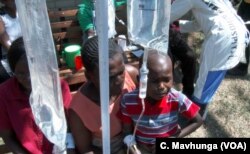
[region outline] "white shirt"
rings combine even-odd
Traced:
[[[18,17],[18,15],[16,15],[16,18],[13,18],[7,14],[2,15],[0,16],[2,19],[4,23],[5,27],[5,29],[9,37],[11,43],[18,38],[22,36],[22,34],[20,25]],[[5,53],[7,52],[3,51],[2,50],[3,54],[7,54]]]
[[[229,69],[235,66],[244,55],[244,43],[249,43],[249,38],[246,37],[249,36],[248,31],[245,26],[243,20],[238,16],[236,11],[233,7],[229,0],[175,0],[172,4],[171,8],[170,23],[180,18],[184,15],[191,10],[195,19],[191,21],[184,21],[180,20],[180,31],[183,32],[202,31],[205,35],[205,41],[203,45],[203,54],[202,59],[206,58],[206,63],[209,59],[209,62],[204,69],[209,70],[222,70]]]

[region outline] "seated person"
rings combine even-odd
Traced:
[[[100,97],[100,91],[99,84],[101,81],[99,78],[99,53],[98,44],[98,40],[97,36],[94,36],[86,41],[86,42],[82,48],[81,53],[82,61],[84,65],[85,69],[85,73],[87,80],[74,96],[71,102],[69,112],[69,122],[71,131],[76,145],[76,149],[81,153],[93,152],[96,153],[102,153],[102,138],[101,111],[100,106],[101,102]],[[131,91],[135,89],[137,84],[136,82],[136,78],[138,74],[138,70],[131,66],[124,64],[122,53],[123,52],[120,46],[113,39],[109,39],[109,51],[105,51],[109,53],[109,73],[110,79],[109,81],[110,85],[109,89],[110,93],[110,118],[111,126],[110,124],[111,150],[111,154],[118,154],[123,153],[123,146],[122,129],[121,122],[117,116],[117,112],[119,111],[120,103],[121,98],[123,94]]]
[[[1,83],[8,79],[12,74],[7,61],[6,58],[7,52],[10,47],[11,43],[16,39],[22,35],[21,30],[21,28],[18,19],[19,19],[17,13],[15,2],[15,0],[0,0],[0,1],[3,5],[0,9],[0,44],[1,42],[0,49],[1,47],[0,56],[1,63],[0,61],[0,83]]]
[[[88,38],[96,35],[94,21],[93,17],[94,5],[94,1],[96,0],[82,0],[82,3],[80,4],[79,5],[77,17],[81,28],[84,33],[84,39],[82,40],[86,40]],[[126,10],[126,0],[112,0],[114,3],[115,7],[117,11],[116,12],[117,15],[116,16],[120,18],[124,21],[126,21],[126,15],[127,17]],[[117,34],[126,34],[126,27],[125,27],[121,29],[121,31],[118,30]]]
[[[149,71],[148,75],[146,97],[144,100],[139,97],[139,90],[137,89],[124,95],[122,99],[121,107],[121,111],[119,115],[120,118],[123,122],[123,131],[125,135],[132,134],[134,129],[137,128],[135,132],[135,139],[142,154],[155,153],[155,144],[156,138],[178,137],[179,138],[184,137],[189,134],[195,131],[202,123],[202,119],[199,113],[199,107],[190,100],[182,93],[172,88],[173,84],[172,62],[168,55],[164,53],[159,52],[155,50],[150,50],[148,54],[147,66]],[[185,117],[189,120],[189,124],[183,128],[178,127],[178,113]],[[142,111],[143,111],[143,107],[142,103],[144,103],[145,109],[140,119],[138,118]],[[133,153],[133,148],[131,148],[131,149]]]
[[[36,124],[34,118],[29,101],[29,97],[31,93],[32,89],[31,85],[30,74],[23,39],[19,38],[14,41],[10,47],[8,54],[8,59],[10,67],[14,74],[12,77],[0,85],[0,136],[3,140],[5,144],[11,152],[16,153],[25,153],[40,154],[45,153],[47,154],[52,153],[53,148],[53,144],[48,140]],[[61,86],[64,105],[64,108],[67,109],[71,100],[71,96],[68,85],[65,81],[61,81]]]

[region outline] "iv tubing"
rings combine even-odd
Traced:
[[[134,137],[139,123],[139,122],[141,119],[144,113],[145,109],[145,99],[141,99],[142,106],[142,110],[140,114],[138,120],[137,118],[137,122],[134,128],[133,135]]]
[[[142,106],[142,110],[137,120],[136,124],[134,128],[133,135],[132,133],[134,139],[135,137],[135,135],[139,122],[143,115],[145,110],[145,99],[143,99],[145,98],[141,99]],[[127,149],[127,154],[129,154],[129,148],[133,145],[129,145]]]
[[[140,69],[140,77],[141,75],[140,81],[139,98],[141,99],[142,109],[142,110],[139,116],[135,125],[134,130],[132,136],[134,137],[131,139],[135,139],[135,136],[137,128],[139,124],[139,122],[141,119],[144,113],[145,109],[145,102],[147,86],[147,79],[148,71],[147,67],[148,51],[149,51],[148,48],[145,48],[145,51],[143,57],[143,63]],[[128,145],[127,154],[129,153],[129,148],[133,145]],[[132,142],[129,143],[132,144]],[[143,89],[144,88],[146,89]]]

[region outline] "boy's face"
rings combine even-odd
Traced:
[[[173,85],[173,78],[172,67],[172,63],[169,57],[166,57],[162,55],[159,55],[156,53],[154,54],[149,55],[148,60],[148,68],[149,70],[147,88],[147,98],[157,101],[161,100],[163,97],[167,95]]]

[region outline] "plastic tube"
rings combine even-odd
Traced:
[[[147,84],[148,78],[147,76],[149,71],[148,72],[147,66],[147,62],[149,49],[147,47],[144,52],[143,59],[143,63],[141,68],[140,69],[140,80],[139,93],[139,97],[141,100],[142,106],[142,110],[139,116],[135,125],[134,130],[132,136],[126,136],[128,137],[124,139],[124,142],[128,145],[127,154],[129,153],[129,149],[132,149],[135,153],[140,154],[140,151],[137,149],[135,140],[135,136],[137,128],[142,117],[144,113],[145,109],[145,101],[147,88]]]
[[[143,59],[143,63],[140,69],[140,79],[139,83],[140,81],[139,90],[139,98],[144,99],[146,98],[147,82],[148,79],[147,74],[148,76],[147,62],[149,49],[147,47],[144,52]]]
[[[130,139],[132,144],[133,143],[132,139],[136,140],[135,139],[135,134],[141,118],[144,113],[145,109],[145,102],[147,87],[148,76],[147,60],[148,56],[149,48],[155,49],[161,52],[168,53],[168,46],[169,38],[168,40],[169,32],[170,13],[171,5],[171,0],[157,0],[151,1],[131,0],[127,0],[128,32],[129,40],[136,44],[142,45],[145,49],[143,59],[143,63],[140,69],[140,78],[139,97],[141,100],[142,106],[142,110],[140,115],[135,125],[132,137]],[[132,145],[126,144],[130,147]]]

